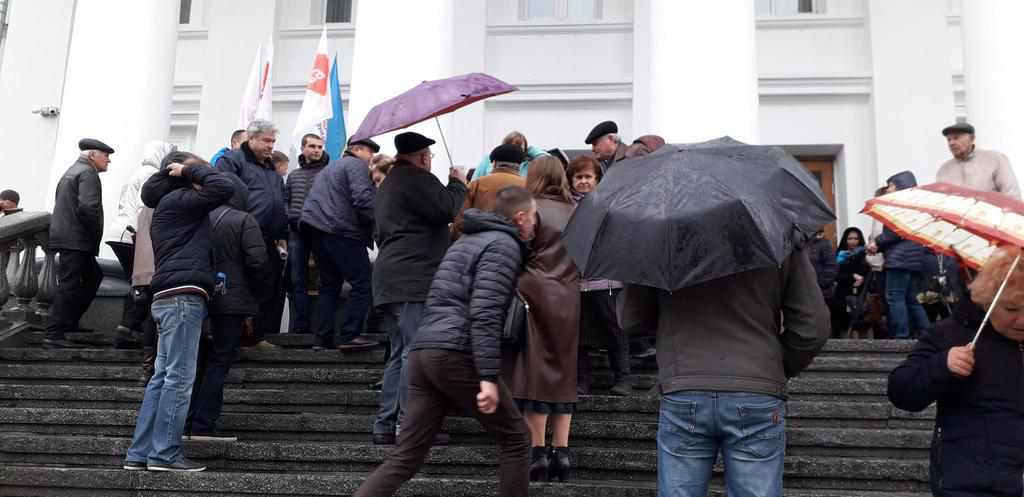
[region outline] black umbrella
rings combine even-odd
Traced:
[[[611,167],[599,186],[580,203],[564,234],[564,243],[585,278],[608,278],[672,291],[747,270],[781,265],[796,246],[836,219],[814,177],[799,162],[778,147],[750,146],[726,137],[702,143],[687,145],[666,145],[653,154],[622,161]]]

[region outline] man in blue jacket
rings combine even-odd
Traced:
[[[926,312],[916,296],[920,291],[925,259],[930,253],[924,246],[901,237],[885,226],[882,233],[866,248],[869,254],[881,252],[885,254],[885,265],[884,269],[888,310],[888,330],[891,337],[905,339],[911,337],[911,329],[917,334],[931,325]],[[917,186],[916,178],[911,171],[903,171],[887,179],[889,192],[907,189]]]
[[[284,263],[282,255],[287,252],[287,218],[285,208],[284,183],[271,162],[278,131],[272,122],[255,119],[246,130],[248,138],[239,148],[224,155],[217,164],[217,168],[237,175],[246,185],[249,191],[248,210],[256,219],[260,226],[267,250],[267,263],[263,280],[266,284],[266,293],[259,306],[260,311],[254,318],[254,340],[259,347],[273,347],[263,339],[266,335],[279,333],[284,303],[283,280]]]
[[[150,288],[153,293],[151,311],[159,333],[155,371],[147,386],[130,447],[123,465],[125,470],[176,471],[196,472],[204,470],[205,466],[187,459],[181,453],[181,439],[188,411],[188,400],[194,382],[198,349],[203,322],[207,315],[207,303],[214,291],[215,279],[211,256],[214,248],[209,213],[231,197],[234,187],[227,177],[212,170],[209,164],[193,154],[176,152],[165,157],[163,170],[147,180],[142,189],[142,200],[146,206],[154,209],[150,231],[154,248],[155,270]]]
[[[315,349],[347,349],[374,346],[377,342],[360,337],[366,316],[372,302],[371,287],[372,267],[366,250],[372,243],[374,197],[376,190],[369,176],[368,160],[380,149],[371,139],[350,142],[342,158],[329,164],[314,180],[303,207],[301,222],[312,245],[319,269],[320,289],[312,320],[312,327],[319,339]],[[351,284],[339,341],[335,341],[334,325],[338,299],[346,280]]]

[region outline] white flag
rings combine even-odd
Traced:
[[[327,122],[333,115],[331,97],[329,91],[329,80],[330,68],[328,56],[326,26],[322,33],[314,59],[303,101],[292,136],[292,144],[297,150],[300,145],[302,136],[308,133],[313,133],[322,137],[326,136],[326,128]]]
[[[259,100],[254,118],[272,121],[272,84],[273,42],[271,41],[265,55],[265,59],[262,64],[260,78],[260,85]]]
[[[262,77],[262,47],[258,45],[254,60],[244,89],[242,95],[238,126],[239,129],[246,129],[248,125],[254,118],[260,103],[260,85]]]

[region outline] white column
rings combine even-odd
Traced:
[[[726,135],[748,143],[759,143],[758,110],[758,79],[756,58],[754,1],[745,0],[715,1],[697,0],[652,0],[635,2],[633,122],[633,135],[655,133],[674,143],[701,141]]]
[[[168,136],[179,11],[179,2],[172,0],[77,0],[62,99],[62,107],[47,202],[52,207],[55,182],[78,156],[77,142],[84,137],[92,137],[105,142],[116,150],[108,172],[101,174],[106,226],[116,216],[117,202],[122,184],[140,165],[143,144],[150,140],[166,140]]]
[[[424,81],[454,76],[453,69],[454,30],[453,26],[454,0],[375,0],[358,2],[355,17],[355,33],[350,105],[346,122],[353,134],[373,106],[405,91]],[[410,129],[437,140],[433,150],[436,155],[433,162],[435,175],[446,179],[449,165],[436,124],[432,119]],[[374,138],[382,147],[383,152],[393,154],[393,132]],[[451,138],[451,116],[445,116],[439,119],[447,137]]]
[[[487,29],[487,2],[461,2],[453,17],[453,24],[459,28],[454,31],[453,75],[475,72],[485,72]],[[449,143],[455,164],[466,167],[466,171],[477,166],[486,148],[484,135],[486,102],[478,102],[452,113],[451,120]],[[447,158],[443,163],[447,165]]]
[[[950,157],[940,130],[955,121],[946,2],[905,0],[870,0],[868,6],[872,69],[877,173],[876,184],[881,186],[892,174],[905,170],[912,170],[920,184],[934,182],[938,166]]]
[[[0,150],[19,151],[20,158],[3,167],[3,188],[15,189],[21,196],[21,207],[27,210],[43,210],[52,202],[53,192],[50,188],[50,169],[53,159],[59,119],[41,116],[31,112],[45,106],[60,107],[68,47],[75,3],[62,0],[9,1],[8,28],[0,66],[0,110],[3,116],[3,131],[0,135]]]
[[[195,152],[207,159],[220,148],[228,145],[231,133],[236,129],[243,92],[257,46],[267,46],[275,32],[276,0],[206,0],[203,18],[208,34],[206,49],[204,53],[205,69],[196,138]],[[277,149],[288,151],[290,130],[277,123],[279,129]],[[308,69],[312,56],[312,51],[302,53],[304,74],[308,74]],[[275,60],[274,67],[280,63]]]
[[[968,120],[976,129],[977,147],[1001,151],[1008,156],[1019,179],[1024,178],[1024,122],[1021,118],[1021,112],[1024,108],[1024,64],[1020,55],[1024,46],[1024,30],[1021,25],[1024,20],[1024,2],[1017,0],[964,0],[962,4],[961,25],[963,36],[964,66]]]

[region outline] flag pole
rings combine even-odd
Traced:
[[[435,121],[437,125],[441,139],[451,167],[454,167],[454,163],[449,149],[441,126],[439,120],[437,116],[435,116]]]
[[[970,344],[972,350],[974,349],[982,331],[989,319],[994,309],[1010,278],[1021,259],[1021,255],[1019,252],[995,295],[993,301],[990,305],[982,322],[974,338]]]

